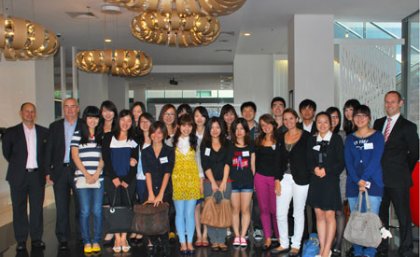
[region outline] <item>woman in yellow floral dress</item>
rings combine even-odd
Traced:
[[[192,244],[195,226],[194,214],[196,202],[200,197],[200,181],[198,165],[196,159],[197,136],[196,136],[193,118],[187,114],[183,114],[178,121],[178,127],[174,136],[175,156],[175,165],[172,175],[173,195],[173,199],[176,212],[175,224],[181,246],[180,250],[182,254],[192,254],[194,249]]]

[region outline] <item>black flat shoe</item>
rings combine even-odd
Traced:
[[[45,244],[42,240],[36,240],[32,242],[32,247],[34,248],[45,249],[46,245]]]
[[[289,248],[285,248],[277,247],[278,248],[274,248],[269,251],[273,254],[277,254],[286,253],[289,251]]]
[[[16,251],[26,251],[26,242],[18,242],[16,249]]]
[[[59,243],[59,250],[61,251],[65,251],[69,250],[68,243],[67,241],[63,241]]]

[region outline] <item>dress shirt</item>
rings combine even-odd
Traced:
[[[37,157],[36,152],[37,146],[36,129],[34,125],[31,129],[24,124],[23,124],[26,142],[28,155],[27,157],[26,168],[29,169],[34,169],[38,168]]]
[[[388,118],[391,118],[391,123],[389,133],[391,133],[394,126],[396,122],[400,116],[400,113],[398,113],[390,117],[388,116],[386,116],[385,122],[382,130],[382,134],[385,135],[385,131],[388,123]]]
[[[190,143],[189,141],[190,137],[179,137],[178,140],[177,146],[179,150],[182,154],[186,155],[190,149],[191,148]]]
[[[312,131],[312,127],[314,122],[313,121],[307,126],[303,121],[302,123],[303,129],[308,132],[311,133]]]
[[[66,120],[64,120],[64,124],[65,140],[65,150],[64,163],[69,163],[70,161],[70,150],[71,142],[77,123],[77,121],[76,121],[72,124],[71,124]]]

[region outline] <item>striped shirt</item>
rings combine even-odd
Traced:
[[[80,135],[80,131],[76,131],[73,136],[71,142],[71,147],[77,147],[79,151],[79,157],[83,165],[86,169],[88,173],[93,175],[95,173],[101,159],[101,147],[97,145],[94,138],[89,138],[88,143],[86,144],[80,144],[81,137]],[[84,176],[82,172],[77,168],[75,172],[75,177],[80,177]],[[100,177],[100,181],[104,180],[102,175],[103,171],[101,171]]]

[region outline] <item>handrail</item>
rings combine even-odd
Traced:
[[[355,36],[361,39],[364,38],[361,35],[352,29],[341,23],[342,22],[335,21],[335,23],[347,31],[351,33]]]

